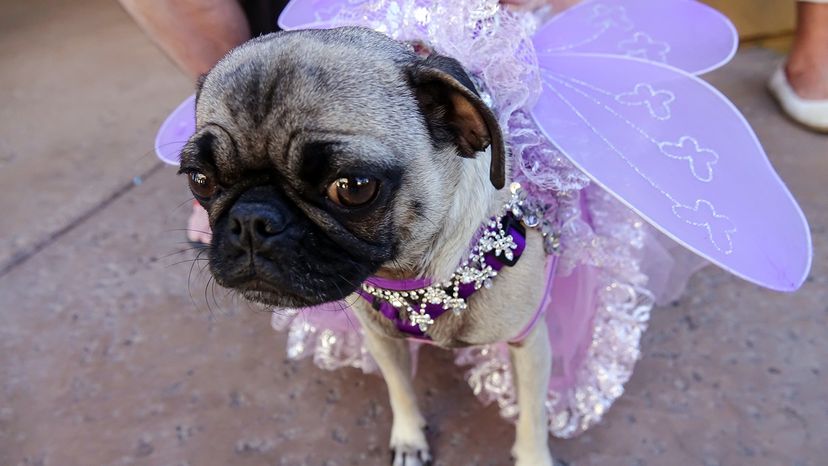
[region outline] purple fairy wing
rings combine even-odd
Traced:
[[[180,161],[180,153],[185,144],[195,131],[196,122],[195,119],[195,96],[191,95],[178,106],[166,119],[159,129],[155,141],[155,150],[158,157],[166,163],[173,165],[179,165]]]
[[[324,27],[325,23],[333,18],[341,11],[345,8],[352,9],[360,5],[374,0],[291,0],[285,7],[278,19],[278,23],[279,27],[285,30],[290,30],[304,28]]]
[[[540,129],[586,174],[660,230],[689,249],[729,271],[748,280],[772,289],[790,291],[799,288],[810,269],[811,244],[808,226],[801,210],[770,164],[756,136],[742,115],[723,95],[703,81],[681,70],[661,64],[620,56],[572,54],[544,56],[540,61],[544,91],[532,113]]]
[[[738,36],[732,23],[719,12],[695,0],[594,0],[583,2],[555,17],[538,30],[533,40],[539,56],[563,53],[594,53],[627,56],[668,64],[693,74],[702,74],[726,64],[734,56],[738,43]]]

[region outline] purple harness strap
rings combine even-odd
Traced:
[[[557,269],[559,255],[551,255],[547,258],[545,274],[546,274],[545,288],[542,300],[532,317],[526,325],[515,337],[508,341],[508,343],[519,343],[524,340],[539,321],[544,312],[549,305],[552,298],[552,290]]]
[[[357,293],[388,319],[393,322],[396,328],[413,339],[427,342],[431,340],[429,336],[416,325],[401,318],[398,309],[385,300],[377,300],[370,294],[361,289]],[[484,256],[484,262],[495,271],[499,271],[505,266],[514,266],[520,258],[526,247],[526,240],[525,233],[511,214],[507,214],[504,219],[511,220],[506,231],[511,236],[517,247],[513,252],[514,258],[508,261],[499,257],[494,251],[487,252]],[[365,281],[374,287],[396,291],[410,291],[430,286],[434,281],[426,278],[422,279],[390,280],[378,277],[372,277]],[[441,304],[434,304],[428,303],[425,308],[426,314],[434,320],[449,310]],[[478,291],[472,283],[459,285],[458,296],[465,301]],[[540,311],[532,319],[533,323],[537,321]],[[528,333],[528,329],[521,333]]]

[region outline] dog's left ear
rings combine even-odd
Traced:
[[[474,157],[479,152],[491,146],[490,180],[496,189],[501,189],[505,184],[505,145],[500,127],[494,114],[478,95],[474,85],[462,66],[456,59],[434,54],[416,62],[410,67],[410,80],[432,136],[437,140],[454,143],[463,157]]]
[[[200,95],[207,77],[207,73],[202,73],[197,79],[195,86],[195,102],[197,103],[200,97]]]

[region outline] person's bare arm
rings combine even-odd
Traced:
[[[250,29],[246,18],[237,0],[120,0],[121,4],[152,39],[172,58],[174,62],[194,80],[206,72],[231,49],[250,38]]]

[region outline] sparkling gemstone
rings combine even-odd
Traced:
[[[446,306],[451,309],[455,311],[461,311],[466,309],[467,305],[465,301],[461,298],[453,298],[446,301]]]
[[[545,238],[544,245],[546,252],[553,252],[557,251],[560,247],[560,240],[558,236],[554,234],[551,234]]]
[[[411,312],[409,315],[409,320],[413,325],[417,325],[421,332],[425,332],[428,330],[429,326],[435,323],[431,316],[426,313],[425,309],[421,309],[419,313],[415,312]]]
[[[440,304],[447,297],[446,292],[441,289],[430,288],[425,294],[425,298],[429,303],[434,304]]]
[[[488,252],[494,249],[494,241],[490,238],[485,238],[481,240],[480,245],[482,251],[484,252]]]

